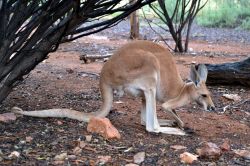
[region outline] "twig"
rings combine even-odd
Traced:
[[[161,39],[168,47],[170,50],[174,51],[168,43],[164,40],[163,36],[154,30],[149,21],[146,17],[144,10],[142,8],[142,11],[144,18],[148,24],[152,31],[153,29],[154,33],[156,33]]]
[[[220,108],[217,108],[220,110],[221,109],[224,111],[220,112],[220,114],[224,114],[225,113],[227,109],[232,108],[239,108],[237,107],[245,103],[250,101],[250,99],[246,99],[242,101],[235,104],[231,104],[230,106],[230,104]]]
[[[82,71],[83,72],[78,73],[81,75],[85,74],[90,76],[91,78],[91,76],[96,78],[100,78],[100,75],[96,73],[94,73]]]

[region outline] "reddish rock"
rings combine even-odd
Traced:
[[[219,159],[219,158],[222,154],[222,152],[220,148],[215,144],[210,142],[205,142],[203,143],[201,148],[197,149],[197,152],[200,158],[213,159]]]
[[[230,143],[229,139],[225,139],[223,143],[220,147],[221,150],[224,151],[229,151],[231,149],[230,144]]]
[[[87,127],[87,131],[90,132],[97,133],[103,136],[104,138],[109,139],[120,139],[121,137],[120,133],[118,131],[111,123],[109,119],[105,118],[92,117],[89,122]]]
[[[197,157],[199,156],[189,153],[190,152],[185,152],[181,154],[180,153],[180,158],[182,163],[189,164],[191,164],[195,161],[199,159]]]
[[[2,113],[4,114],[0,114],[0,122],[4,122],[15,121],[16,119],[16,115],[13,113]]]

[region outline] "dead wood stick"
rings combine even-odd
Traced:
[[[246,99],[242,101],[235,104],[231,104],[230,106],[230,104],[220,108],[217,108],[220,110],[221,109],[224,111],[220,112],[221,114],[225,113],[227,109],[232,108],[239,108],[237,107],[245,103],[250,101],[250,99]]]
[[[83,60],[85,62],[83,63],[88,63],[93,62],[98,59],[104,59],[108,58],[113,54],[99,55],[90,55],[82,54],[84,55],[80,55],[80,60]]]

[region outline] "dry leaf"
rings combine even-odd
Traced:
[[[235,154],[236,154],[246,159],[250,160],[250,151],[246,150],[234,150]]]
[[[187,147],[180,145],[173,145],[169,147],[175,150],[182,150],[187,148]]]
[[[241,97],[237,94],[223,94],[222,96],[227,99],[235,101],[240,101],[241,99]]]

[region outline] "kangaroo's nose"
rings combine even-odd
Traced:
[[[211,111],[215,111],[215,107],[213,106],[208,106],[208,110]]]

